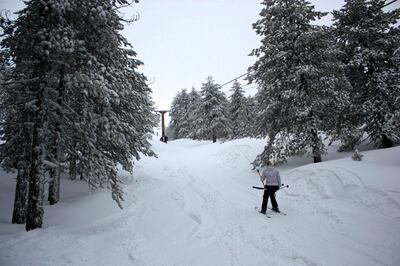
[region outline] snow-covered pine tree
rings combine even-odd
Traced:
[[[385,12],[381,7],[386,4],[384,0],[346,0],[342,9],[333,12],[336,38],[344,55],[342,59],[346,66],[346,73],[352,85],[352,110],[348,118],[353,126],[349,131],[356,132],[356,136],[349,140],[359,139],[365,131],[371,140],[383,148],[392,146],[394,142],[400,142],[400,124],[395,122],[395,112],[400,109],[399,103],[395,101],[400,97],[400,88],[399,63],[396,59],[395,55],[400,43],[400,30],[396,24],[400,17],[400,9]],[[361,128],[361,134],[356,131]]]
[[[253,26],[257,34],[263,37],[261,47],[252,51],[251,55],[259,57],[257,61],[250,69],[249,80],[257,82],[259,86],[256,96],[257,106],[257,119],[255,127],[256,135],[260,137],[269,136],[269,141],[263,153],[256,158],[254,165],[263,165],[267,159],[274,160],[278,163],[285,162],[287,156],[305,153],[309,154],[314,158],[314,162],[319,162],[325,150],[321,137],[321,132],[328,132],[334,128],[332,122],[348,101],[348,96],[345,89],[348,85],[343,72],[343,65],[336,59],[339,52],[328,37],[329,33],[328,29],[310,24],[310,23],[326,14],[314,10],[314,7],[304,0],[290,0],[286,1],[266,0],[261,3],[265,6],[260,13],[261,18]]]
[[[84,12],[81,19],[76,21],[82,39],[84,55],[87,62],[80,68],[78,73],[74,73],[68,81],[68,85],[73,91],[74,97],[71,101],[71,106],[77,107],[84,106],[84,108],[74,109],[74,113],[79,115],[75,122],[74,145],[70,145],[70,149],[74,149],[73,156],[82,179],[86,180],[92,188],[102,187],[106,186],[111,188],[113,198],[121,208],[123,197],[120,178],[117,174],[117,165],[121,164],[125,170],[131,171],[135,160],[140,159],[141,154],[153,156],[148,139],[155,122],[150,91],[145,82],[146,78],[136,71],[141,62],[136,59],[136,54],[130,47],[130,43],[119,33],[123,28],[123,21],[118,12],[118,6],[129,4],[129,1],[122,0],[118,1],[87,0],[83,6],[81,2],[80,12]]]
[[[56,162],[50,161],[59,159],[54,156],[54,150],[59,151],[59,144],[52,141],[59,141],[60,135],[54,129],[59,126],[60,106],[58,99],[62,89],[60,75],[61,69],[68,65],[68,60],[65,54],[70,47],[68,35],[72,33],[63,20],[63,15],[70,10],[51,1],[30,1],[24,10],[20,12],[19,17],[15,23],[14,31],[8,39],[8,44],[13,53],[13,59],[16,64],[13,83],[10,87],[17,96],[15,100],[20,112],[28,112],[27,116],[16,122],[30,125],[32,134],[29,139],[19,144],[26,149],[31,149],[28,169],[18,169],[18,173],[22,172],[29,173],[29,191],[26,229],[31,230],[41,226],[43,213],[42,201],[45,178],[45,172],[48,167],[56,176],[56,172],[52,170],[59,167]],[[55,204],[59,184],[58,180],[54,180],[55,176],[51,174],[50,184],[51,192],[56,192],[50,198]],[[7,141],[7,145],[12,149],[18,143]]]
[[[6,89],[13,100],[8,102],[7,108],[9,118],[13,111],[25,115],[5,120],[4,143],[1,150],[3,163],[13,158],[23,159],[16,165],[9,165],[18,169],[19,176],[30,178],[22,183],[29,183],[28,200],[26,218],[26,231],[31,230],[42,226],[43,214],[43,197],[45,177],[45,167],[48,151],[47,136],[52,135],[50,128],[50,113],[53,108],[53,95],[58,93],[53,90],[58,82],[57,68],[61,63],[52,51],[57,44],[54,37],[60,33],[62,22],[59,9],[50,5],[50,1],[32,1],[26,2],[26,7],[20,12],[16,21],[10,25],[2,42],[2,46],[10,51],[11,59],[15,65],[9,78],[10,82]],[[22,129],[17,127],[23,125]],[[19,184],[17,179],[17,190]]]
[[[170,115],[171,119],[170,123],[170,127],[173,131],[174,138],[178,139],[188,137],[190,131],[189,122],[189,103],[190,99],[186,89],[183,89],[177,93],[172,102]]]
[[[28,1],[25,9],[20,12],[18,19],[14,22],[9,22],[5,30],[6,36],[1,46],[11,51],[10,58],[16,65],[8,78],[12,81],[6,85],[6,89],[9,93],[10,100],[7,107],[12,118],[6,121],[7,134],[3,135],[5,141],[2,152],[12,151],[6,156],[21,156],[21,154],[31,154],[30,149],[39,150],[32,146],[32,141],[36,141],[39,148],[40,160],[34,167],[38,168],[40,178],[36,177],[39,183],[44,183],[44,172],[49,170],[49,200],[51,205],[59,200],[60,170],[61,159],[65,145],[63,134],[65,128],[70,128],[73,124],[70,119],[65,121],[64,102],[67,96],[72,97],[66,92],[65,79],[68,74],[77,70],[79,64],[85,61],[81,55],[82,49],[77,48],[78,44],[76,37],[77,29],[73,27],[74,18],[71,14],[82,17],[76,14],[78,3],[74,1],[65,1],[61,3],[57,1]],[[20,160],[20,165],[14,168],[18,169],[17,182],[17,192],[20,185],[28,182],[19,182],[19,176],[27,176],[30,166],[24,162],[36,162],[30,157],[26,160]],[[27,227],[34,229],[36,225],[40,226],[39,222],[32,226],[28,220]],[[39,139],[34,138],[35,128],[37,128]],[[20,116],[12,116],[12,110],[16,111]],[[39,191],[34,185],[29,191]],[[14,136],[24,136],[17,141]],[[17,204],[18,192],[16,194],[15,207]],[[21,149],[20,153],[16,148],[17,144]],[[29,32],[34,28],[36,32]],[[25,134],[22,130],[28,131]],[[42,184],[40,189],[44,189]]]
[[[180,122],[179,120],[180,128],[178,132],[177,131],[178,138],[186,138],[188,137],[190,133],[189,114],[189,109],[190,99],[186,89],[183,89],[181,93],[180,103],[179,106],[181,107],[180,114]]]
[[[0,146],[0,159],[1,167],[7,171],[13,171],[17,169],[16,187],[15,191],[14,204],[12,219],[12,223],[23,224],[26,222],[26,216],[28,192],[28,167],[26,164],[30,162],[29,155],[29,151],[25,145],[10,146],[11,143],[19,143],[30,142],[31,136],[29,132],[29,126],[19,122],[28,112],[18,112],[23,109],[15,103],[15,95],[9,85],[13,82],[11,74],[14,70],[13,64],[11,60],[10,50],[5,47],[1,46],[0,55],[0,105],[0,136],[2,136],[3,143]],[[3,32],[7,32],[12,31],[12,22],[4,18],[0,17],[1,24],[0,26]]]
[[[249,108],[247,99],[244,95],[244,91],[239,82],[235,81],[231,89],[232,93],[230,97],[229,106],[228,108],[231,120],[231,127],[233,132],[232,134],[232,138],[241,138],[249,135],[248,129],[251,122],[249,119]]]
[[[27,111],[23,112],[23,108],[15,103],[15,93],[11,92],[9,86],[3,86],[1,93],[1,116],[0,133],[3,142],[0,146],[0,158],[1,166],[4,170],[12,172],[17,169],[16,187],[15,191],[13,212],[12,219],[12,223],[23,224],[26,222],[26,217],[28,193],[28,181],[29,177],[28,173],[30,158],[30,146],[23,143],[30,143],[31,141],[30,126],[22,122],[25,115],[29,115]],[[2,83],[12,82],[12,80],[3,80]]]
[[[141,155],[154,155],[150,148],[149,137],[156,120],[150,95],[151,91],[147,85],[145,76],[137,72],[137,68],[142,63],[136,59],[136,55],[128,41],[119,33],[123,28],[123,21],[118,12],[118,6],[131,3],[126,0],[115,1],[109,0],[86,0],[78,3],[74,1],[74,11],[79,19],[74,19],[71,23],[78,32],[79,51],[83,60],[78,69],[66,78],[65,86],[69,89],[71,97],[66,100],[66,105],[69,112],[69,120],[74,122],[71,128],[64,130],[69,133],[64,137],[68,139],[67,156],[72,164],[71,170],[76,164],[76,170],[84,180],[88,182],[91,188],[106,187],[111,188],[113,198],[121,208],[123,197],[120,178],[117,174],[117,165],[121,164],[124,170],[132,171],[134,160],[139,160]]]
[[[255,135],[255,125],[254,125],[256,121],[256,113],[257,111],[256,106],[255,97],[251,96],[247,96],[246,99],[246,110],[247,120],[248,122],[245,129],[245,136],[250,137],[254,137]]]
[[[20,12],[17,21],[9,23],[5,31],[6,37],[2,43],[2,47],[11,51],[10,58],[15,64],[9,78],[11,82],[7,84],[10,100],[7,107],[12,118],[6,121],[7,133],[3,135],[5,142],[2,148],[2,153],[11,152],[6,156],[24,156],[28,154],[28,158],[20,161],[18,166],[13,167],[18,169],[16,194],[14,206],[18,206],[18,195],[20,184],[25,184],[28,180],[20,180],[21,176],[29,177],[34,186],[29,186],[29,201],[36,201],[29,207],[38,209],[27,211],[34,217],[27,221],[27,230],[34,229],[41,226],[42,198],[37,193],[43,194],[44,172],[49,170],[49,200],[51,205],[59,200],[60,170],[61,160],[66,142],[63,133],[65,129],[73,127],[72,116],[65,120],[64,102],[67,96],[74,97],[66,91],[65,81],[68,74],[77,70],[79,65],[86,61],[81,55],[83,50],[78,47],[77,34],[77,29],[73,27],[75,19],[74,15],[81,17],[77,12],[79,3],[75,1],[65,1],[61,3],[57,1],[28,1],[25,9]],[[31,157],[31,150],[35,150],[35,155],[39,161]],[[12,116],[12,110],[16,111],[20,116]],[[35,168],[36,175],[30,173],[31,168]],[[14,213],[18,212],[18,208],[14,208]],[[34,141],[38,147],[32,146]],[[20,146],[20,152],[15,146]],[[13,136],[20,136],[18,140]],[[31,166],[24,162],[30,162]],[[7,157],[3,162],[7,162]]]
[[[180,113],[179,105],[181,93],[183,91],[178,91],[173,99],[171,104],[170,111],[169,136],[170,139],[178,139],[179,137],[177,133],[179,131]]]
[[[195,128],[196,128],[195,119],[195,111],[198,107],[199,104],[201,100],[201,96],[200,95],[194,87],[192,87],[192,89],[190,93],[188,94],[189,96],[188,114],[189,130],[188,137],[193,138],[191,139],[196,139]]]
[[[140,154],[155,155],[150,149],[148,138],[154,124],[154,118],[150,90],[145,82],[146,78],[136,70],[141,62],[135,59],[136,53],[129,48],[129,44],[118,32],[123,29],[122,19],[117,12],[118,5],[128,4],[128,1],[50,1],[39,1],[33,0],[26,3],[26,8],[20,12],[17,20],[8,27],[2,44],[3,50],[10,50],[9,55],[15,66],[9,78],[11,81],[4,91],[14,98],[5,105],[6,118],[2,127],[4,141],[0,151],[2,164],[7,167],[17,168],[21,176],[29,174],[29,186],[26,231],[41,227],[43,216],[42,200],[46,169],[59,169],[63,157],[75,160],[81,175],[93,187],[104,186],[111,187],[113,199],[121,206],[122,194],[121,181],[117,174],[117,164],[121,164],[128,171],[132,170],[134,159],[139,160]],[[54,192],[56,199],[59,183],[51,177],[50,193]],[[21,116],[12,116],[13,111]],[[24,153],[29,154],[29,158],[24,157]],[[59,172],[52,176],[58,178]],[[28,137],[24,137],[27,131]],[[17,158],[19,163],[15,164]]]
[[[195,111],[194,119],[195,127],[195,133],[196,139],[211,140],[215,143],[218,138],[228,138],[232,133],[228,111],[228,101],[224,93],[220,91],[220,85],[215,83],[211,76],[207,78],[206,83],[203,83],[200,91],[201,97],[200,103]]]

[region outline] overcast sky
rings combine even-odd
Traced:
[[[132,25],[126,27],[124,34],[133,45],[139,59],[143,61],[145,65],[141,68],[152,83],[153,97],[156,107],[162,109],[169,109],[172,99],[178,90],[185,88],[189,90],[193,87],[199,89],[208,76],[212,76],[217,83],[222,84],[246,72],[249,66],[254,63],[255,58],[247,55],[255,48],[259,46],[259,38],[252,29],[252,24],[258,19],[261,8],[261,0],[168,0],[143,0],[139,3],[125,10],[125,16],[129,17],[136,13],[140,15],[140,19]],[[341,8],[345,0],[313,0],[317,10],[328,11]],[[248,94],[254,94],[256,89],[254,85],[244,86]],[[228,94],[232,83],[222,89]],[[324,23],[330,23],[330,19],[324,19]],[[238,80],[244,85],[246,81]]]
[[[157,109],[169,109],[172,99],[178,90],[185,88],[189,90],[193,87],[199,89],[208,76],[212,76],[217,83],[222,84],[246,72],[249,66],[254,63],[255,58],[247,56],[251,50],[259,46],[259,38],[252,29],[252,24],[258,19],[261,8],[261,0],[140,0],[140,2],[122,10],[126,19],[136,15],[140,16],[139,20],[126,27],[122,34],[130,41],[139,58],[145,65],[139,69],[149,78],[153,92],[152,96]],[[310,0],[318,11],[331,11],[339,8],[344,4],[344,0]],[[6,8],[14,11],[20,9],[24,4],[19,0],[1,0],[0,9]],[[247,94],[255,94],[255,85],[245,85]],[[331,15],[319,22],[330,26]],[[224,92],[229,93],[231,84],[223,88]],[[399,5],[398,1],[395,5]]]

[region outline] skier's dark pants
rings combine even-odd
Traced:
[[[278,189],[279,191],[279,186],[265,186],[261,211],[265,213],[267,208],[268,200],[269,196],[271,199],[272,207],[274,208],[278,208],[278,205],[275,197],[275,193]]]

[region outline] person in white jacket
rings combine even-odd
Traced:
[[[261,210],[260,212],[265,214],[267,209],[268,199],[271,198],[272,210],[276,212],[279,212],[278,204],[275,197],[275,192],[280,189],[281,184],[281,180],[280,175],[278,170],[272,167],[271,161],[267,161],[266,163],[267,167],[263,170],[261,174],[260,173],[258,169],[257,171],[260,175],[260,179],[264,186],[264,192]]]

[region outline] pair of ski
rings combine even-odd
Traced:
[[[281,212],[277,212],[273,210],[271,209],[273,208],[267,208],[273,212],[286,216],[287,214],[283,212],[279,211]],[[262,214],[264,213],[261,213],[261,209],[260,211],[259,207],[255,206],[257,207],[254,208],[257,212]],[[263,214],[266,216],[267,218],[271,218],[271,216],[267,214]]]

